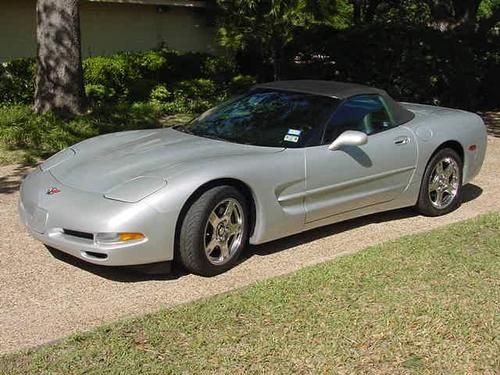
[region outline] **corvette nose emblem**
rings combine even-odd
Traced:
[[[53,195],[61,192],[61,190],[55,187],[52,187],[48,189],[46,193],[48,195]]]

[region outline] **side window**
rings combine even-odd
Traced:
[[[393,127],[393,121],[382,99],[376,95],[361,95],[349,99],[345,102],[336,110],[325,131],[324,144],[331,143],[342,133],[347,130],[355,130],[363,132],[369,135],[383,131]]]

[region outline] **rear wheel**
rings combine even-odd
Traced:
[[[457,152],[449,148],[444,148],[436,153],[432,158],[426,168],[424,175],[416,208],[421,213],[428,216],[438,216],[446,214],[458,208],[461,203],[462,177],[463,173],[463,162]]]
[[[247,203],[245,198],[236,188],[229,186],[220,186],[211,189],[202,194],[192,205],[187,212],[182,224],[179,245],[179,255],[182,265],[190,271],[203,276],[212,276],[224,272],[234,266],[237,261],[247,242],[248,236]]]

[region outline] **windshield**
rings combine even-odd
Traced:
[[[294,148],[303,147],[310,144],[312,139],[320,138],[323,126],[328,120],[336,106],[338,100],[332,98],[301,93],[270,90],[253,90],[249,94],[234,99],[210,110],[188,124],[178,129],[199,136],[224,140],[231,142],[261,146]]]

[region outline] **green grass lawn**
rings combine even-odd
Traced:
[[[360,253],[257,284],[247,288],[135,319],[118,322],[85,334],[79,334],[49,346],[0,357],[0,374],[16,374],[53,373],[57,374],[220,373],[306,373],[463,374],[500,374],[500,214],[496,213],[424,234],[411,236],[370,248]]]

